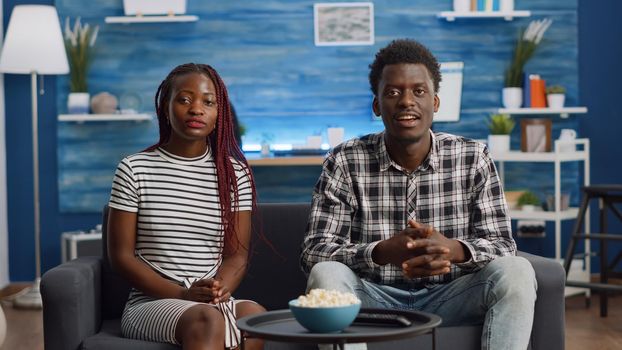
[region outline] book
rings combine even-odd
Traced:
[[[531,108],[546,108],[546,98],[545,85],[545,81],[538,76],[536,77],[538,78],[530,79],[530,87],[531,93],[530,97],[531,101]]]
[[[528,73],[523,73],[523,107],[527,108],[531,107],[531,93],[530,84],[531,86],[530,79],[531,75]]]

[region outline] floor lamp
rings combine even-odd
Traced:
[[[18,5],[13,8],[0,57],[0,73],[30,74],[31,78],[33,170],[34,216],[34,232],[36,267],[36,274],[34,284],[29,291],[15,299],[14,305],[18,307],[41,308],[42,304],[39,288],[41,273],[40,224],[39,179],[38,134],[37,89],[37,74],[67,74],[69,70],[58,14],[54,6],[43,5]]]

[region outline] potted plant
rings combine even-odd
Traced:
[[[510,149],[510,135],[515,125],[515,121],[507,114],[494,114],[489,117],[488,125],[490,130],[490,134],[488,137],[488,147],[492,153],[499,153],[508,152]]]
[[[534,211],[538,209],[541,205],[541,201],[539,197],[534,193],[530,191],[525,191],[518,199],[517,205],[524,211]]]
[[[560,109],[564,107],[565,99],[565,94],[566,90],[563,86],[559,85],[553,85],[546,88],[547,99],[547,103],[549,108],[553,108]]]
[[[533,55],[536,49],[539,45],[545,32],[551,24],[553,20],[547,19],[531,21],[527,28],[521,32],[515,46],[512,60],[509,67],[506,69],[504,77],[504,88],[502,94],[502,99],[504,107],[509,108],[519,108],[522,104],[522,93],[523,75],[524,67],[527,62]]]
[[[65,22],[64,35],[65,46],[70,68],[70,93],[68,97],[68,113],[83,114],[88,113],[89,109],[89,100],[90,96],[88,92],[87,77],[92,58],[92,51],[97,38],[99,26],[92,27],[88,24],[83,24],[78,16],[72,28],[68,17]]]

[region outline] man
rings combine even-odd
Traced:
[[[433,116],[441,103],[437,94],[441,77],[439,64],[429,50],[414,40],[396,40],[378,52],[368,75],[374,96],[373,112],[382,117],[385,131],[348,141],[338,146],[328,154],[314,191],[311,215],[302,248],[301,266],[309,276],[307,289],[321,288],[353,292],[361,299],[363,307],[412,309],[434,313],[442,317],[444,326],[484,323],[481,341],[483,349],[526,349],[530,338],[537,289],[534,271],[527,260],[516,256],[516,245],[511,235],[511,228],[503,191],[493,162],[484,144],[453,135],[431,132]]]

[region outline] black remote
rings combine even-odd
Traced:
[[[383,325],[400,326],[407,327],[412,325],[412,323],[409,319],[404,316],[396,314],[367,313],[359,313],[353,323],[366,324]]]

